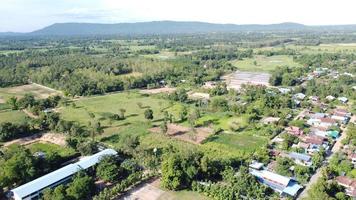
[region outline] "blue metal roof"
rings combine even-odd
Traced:
[[[290,152],[292,153],[289,153],[289,157],[292,157],[290,158],[301,160],[307,162],[311,160],[311,157],[308,155],[294,152]]]
[[[302,187],[303,186],[301,186],[294,181],[290,181],[290,182],[287,187],[283,190],[283,193],[285,193],[289,195],[294,197]]]
[[[91,156],[85,157],[76,163],[68,165],[50,173],[43,176],[25,184],[18,187],[12,190],[14,196],[21,199],[31,194],[42,190],[74,174],[83,169],[87,169],[92,166],[98,163],[103,156],[108,155],[115,155],[118,153],[112,149],[107,149],[102,151]]]

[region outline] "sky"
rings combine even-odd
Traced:
[[[28,32],[36,30],[55,23],[72,22],[105,23],[136,22],[165,20],[184,21],[199,21],[217,23],[250,24],[269,24],[285,22],[295,22],[310,25],[356,24],[356,0],[0,0],[0,32],[12,31],[13,32]]]

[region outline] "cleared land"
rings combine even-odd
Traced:
[[[119,200],[209,200],[210,198],[204,196],[198,193],[190,191],[167,191],[160,189],[159,185],[160,185],[159,179],[156,179],[151,182],[143,184],[140,185],[132,190],[126,195],[120,198]]]
[[[152,94],[167,93],[171,93],[177,90],[175,89],[177,88],[164,87],[163,88],[159,88],[151,89],[140,90],[140,93],[145,94]]]
[[[37,134],[26,137],[22,137],[24,138],[17,139],[4,143],[4,146],[8,146],[13,144],[26,145],[30,145],[30,144],[39,142],[46,143],[51,143],[60,146],[64,147],[66,144],[66,139],[65,135],[52,133],[47,133],[43,134]]]
[[[297,67],[300,66],[298,63],[294,62],[292,57],[287,56],[283,55],[273,56],[269,56],[269,57],[261,55],[258,55],[253,58],[251,58],[240,60],[235,60],[231,62],[232,64],[238,68],[238,70],[244,71],[261,72],[269,72],[273,71],[276,67],[281,66]]]
[[[199,144],[201,143],[212,134],[213,130],[209,128],[205,127],[202,127],[194,128],[194,131],[187,127],[182,126],[177,124],[168,124],[167,127],[168,129],[166,134],[170,136],[171,137],[188,142],[194,143],[195,144]],[[161,133],[161,131],[160,127],[155,127],[150,129],[151,132],[157,133]]]
[[[269,79],[271,75],[267,73],[257,72],[251,72],[237,71],[229,75],[223,77],[223,78],[227,84],[227,88],[230,89],[232,89],[239,90],[243,84],[262,85],[269,86]]]
[[[25,94],[30,93],[34,95],[35,97],[36,98],[41,99],[56,95],[61,95],[61,92],[59,91],[54,90],[50,88],[36,84],[26,84],[28,85],[16,86],[17,87],[0,88],[0,100],[2,99],[3,101],[13,96],[19,97],[20,98],[24,96]]]

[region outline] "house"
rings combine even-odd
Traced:
[[[312,74],[316,77],[319,77],[325,74],[327,69],[325,68],[316,68],[313,72]]]
[[[26,200],[37,199],[41,195],[42,191],[48,188],[53,188],[59,185],[64,184],[70,182],[72,177],[80,170],[85,170],[92,167],[98,163],[103,156],[110,155],[117,155],[116,151],[112,149],[107,149],[102,151],[91,156],[85,157],[76,163],[70,164],[57,170],[45,175],[25,184],[18,187],[12,190],[11,189],[11,194],[14,200]]]
[[[207,89],[211,89],[216,87],[217,83],[212,81],[208,81],[204,83],[203,88]]]
[[[303,100],[306,96],[306,95],[302,93],[298,93],[293,96],[295,99]]]
[[[307,166],[311,166],[312,164],[311,156],[308,155],[295,152],[292,152],[288,154],[288,158],[289,157],[294,160],[296,164]]]
[[[325,139],[325,138],[319,136],[314,135],[310,136],[304,137],[302,141],[307,144],[308,144],[308,148],[305,148],[306,152],[310,154],[313,154],[315,152],[319,152],[321,147],[322,147],[326,150],[329,150],[329,144]]]
[[[349,159],[351,160],[352,164],[356,165],[356,153],[353,153],[349,155]]]
[[[321,117],[319,126],[320,126],[326,127],[337,126],[337,123],[335,119],[329,118],[322,118]]]
[[[319,118],[311,118],[307,120],[307,124],[311,126],[319,126],[320,125],[321,119]]]
[[[310,129],[310,133],[314,135],[316,135],[322,137],[327,137],[328,135],[328,131],[327,133],[328,128],[322,127],[313,127]]]
[[[287,177],[271,172],[267,170],[262,170],[250,169],[250,174],[254,175],[257,179],[260,182],[271,188],[277,192],[278,192],[282,195],[280,196],[287,196],[296,197],[298,193],[302,187],[294,180],[288,177]]]
[[[320,98],[317,96],[310,96],[309,99],[310,100],[313,102],[319,102]]]
[[[338,100],[343,103],[346,104],[348,102],[348,98],[344,97],[339,97]]]
[[[256,161],[252,161],[252,163],[248,166],[253,169],[259,170],[263,168],[264,164]]]
[[[354,75],[350,73],[346,72],[344,72],[343,75],[350,76],[350,77],[354,77]]]
[[[281,118],[275,117],[265,117],[267,118],[263,118],[261,121],[262,123],[267,124],[271,124],[278,123],[280,119]]]
[[[332,101],[336,98],[334,96],[330,95],[329,95],[325,98],[329,101]]]
[[[327,117],[326,116],[326,114],[324,113],[314,113],[310,115],[310,118],[319,119]]]
[[[285,131],[290,134],[296,136],[300,136],[304,134],[304,131],[298,127],[294,126],[290,126],[286,128],[285,127]]]
[[[356,180],[345,176],[339,176],[335,178],[335,181],[340,185],[346,188],[345,189],[347,195],[355,198],[356,196]]]
[[[287,88],[278,88],[279,91],[283,94],[287,94],[291,92],[291,89]]]
[[[334,139],[337,139],[340,135],[339,131],[333,130],[328,130],[327,132],[328,136]]]
[[[344,116],[351,117],[351,113],[349,112],[345,109],[342,109],[338,108],[333,110],[333,114],[336,115]]]
[[[347,124],[350,118],[346,116],[337,114],[335,116],[335,114],[331,116],[331,118],[337,121],[338,121],[343,124]]]

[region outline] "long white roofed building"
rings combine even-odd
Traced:
[[[48,188],[53,188],[61,184],[68,183],[75,174],[81,170],[85,170],[99,163],[101,158],[108,155],[117,155],[116,151],[112,149],[107,149],[100,152],[90,156],[82,158],[81,160],[75,163],[68,165],[50,173],[18,187],[12,190],[11,191],[13,199],[18,200],[27,200],[38,199],[38,198],[42,191]]]

